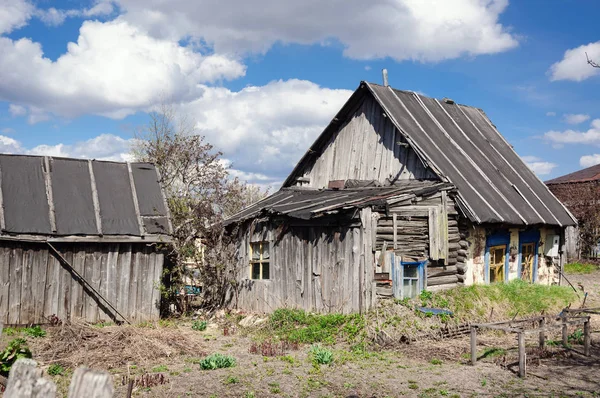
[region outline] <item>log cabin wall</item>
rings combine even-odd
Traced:
[[[371,229],[371,212],[369,208],[362,211],[362,218],[365,222],[355,226],[341,226],[335,227],[314,225],[278,227],[272,223],[268,223],[254,231],[248,223],[240,232],[239,277],[240,287],[233,302],[239,308],[251,312],[269,313],[278,308],[288,307],[323,313],[336,312],[346,313],[363,312],[373,307],[375,299]],[[270,275],[269,280],[250,279],[250,257],[249,248],[251,242],[270,242]]]
[[[7,325],[47,324],[49,316],[55,315],[64,322],[80,319],[93,323],[101,321],[123,320],[92,293],[86,290],[48,249],[45,243],[9,241],[0,241],[0,321]],[[52,243],[73,267],[85,279],[122,314],[132,322],[157,320],[159,316],[160,293],[158,288],[161,281],[164,256],[153,247],[144,243]]]
[[[403,135],[398,132],[381,107],[371,96],[367,96],[358,106],[352,117],[333,134],[316,160],[307,166],[303,173],[304,186],[319,188],[327,187],[329,181],[354,179],[359,180],[376,180],[381,182],[414,179],[439,179],[430,169],[425,167],[413,149],[409,147]]]
[[[444,192],[439,192],[426,198],[418,198],[416,202],[400,203],[389,207],[387,214],[380,213],[376,229],[376,239],[375,250],[379,252],[383,250],[392,250],[401,255],[403,261],[408,262],[429,260],[427,268],[427,290],[438,290],[450,288],[463,284],[465,280],[467,249],[467,243],[462,237],[459,227],[459,215],[455,207],[454,201]]]

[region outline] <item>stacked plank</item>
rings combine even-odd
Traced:
[[[428,226],[428,218],[425,216],[422,217],[398,215],[396,221],[396,234],[394,234],[393,218],[382,216],[377,225],[375,250],[382,250],[384,243],[387,249],[394,249],[394,237],[396,237],[396,247],[395,251],[401,254],[403,261],[421,261],[428,258],[429,245]]]

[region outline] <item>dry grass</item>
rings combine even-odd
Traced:
[[[73,368],[84,365],[94,368],[107,369],[117,368],[130,363],[141,365],[149,363],[154,363],[158,360],[179,355],[187,355],[200,356],[204,354],[203,336],[187,327],[174,326],[164,327],[113,326],[97,327],[78,323],[47,328],[47,337],[31,341],[31,347],[38,361],[46,364],[57,363],[63,366]]]

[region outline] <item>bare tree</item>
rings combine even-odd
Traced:
[[[587,51],[586,54],[586,59],[588,64],[595,68],[600,68],[600,64],[598,64],[588,57]]]
[[[199,134],[194,125],[186,116],[179,117],[171,106],[164,105],[156,112],[151,113],[149,123],[139,131],[133,151],[138,161],[152,162],[160,169],[161,183],[166,194],[173,225],[173,242],[169,249],[170,266],[163,289],[163,296],[166,302],[175,302],[183,313],[187,310],[183,292],[190,266],[197,268],[203,290],[202,305],[212,310],[226,305],[235,282],[236,248],[231,239],[234,234],[227,234],[223,225],[224,219],[265,194],[265,192],[238,180],[229,178],[227,168],[222,160],[222,153],[218,151]]]

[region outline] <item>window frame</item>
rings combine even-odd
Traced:
[[[268,241],[260,241],[256,242],[249,242],[249,274],[248,276],[250,280],[261,281],[266,281],[271,280],[271,270],[270,266],[271,262],[271,243]],[[255,264],[259,264],[259,278],[253,278],[253,268]],[[253,246],[259,245],[259,259],[257,260],[253,259],[254,250]],[[266,245],[269,255],[270,256],[266,259],[263,258],[265,245]],[[264,267],[265,263],[267,265],[267,269],[268,277],[264,279]]]
[[[484,276],[486,284],[490,284],[490,249],[497,246],[505,246],[504,260],[504,274],[503,281],[498,283],[507,283],[509,280],[509,262],[510,254],[509,256],[510,240],[510,233],[502,231],[487,236],[486,239],[485,255],[484,259],[485,265],[485,274]]]

